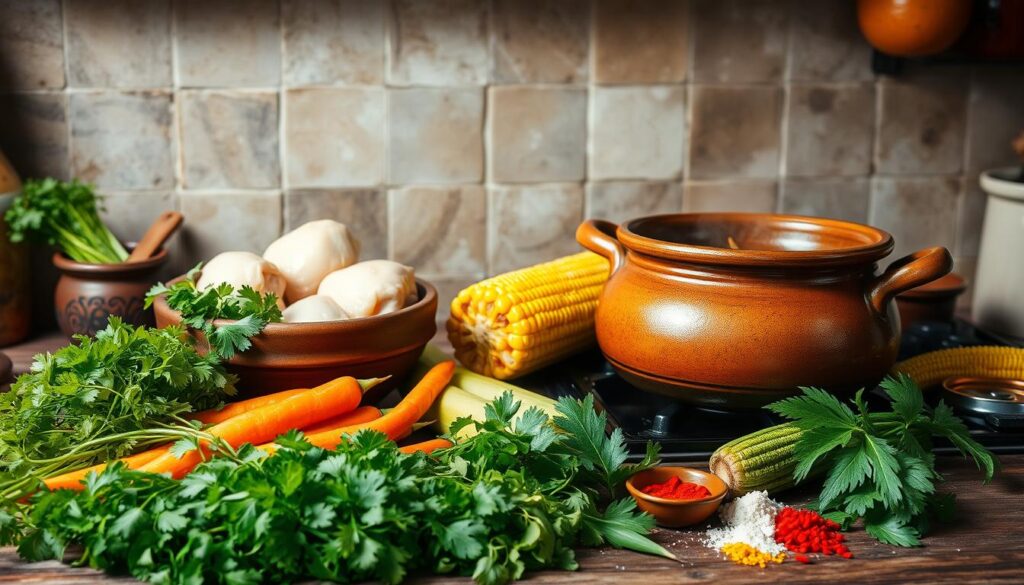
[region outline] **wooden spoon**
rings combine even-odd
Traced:
[[[183,222],[183,215],[176,211],[168,211],[161,214],[151,225],[131,253],[126,261],[129,263],[147,260],[173,235]]]

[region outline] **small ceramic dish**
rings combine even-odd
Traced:
[[[702,522],[711,516],[719,507],[728,491],[726,484],[718,477],[710,473],[691,468],[674,466],[661,466],[636,473],[626,481],[626,487],[640,509],[652,515],[659,526],[673,528],[688,526]],[[667,481],[673,477],[678,477],[681,481],[699,484],[707,488],[711,493],[708,497],[692,500],[679,500],[662,498],[646,494],[641,490],[649,485]]]
[[[255,396],[292,388],[310,388],[342,375],[360,378],[391,377],[368,393],[365,400],[372,403],[398,384],[415,365],[423,349],[436,332],[437,291],[428,282],[417,279],[417,302],[395,312],[375,316],[338,321],[299,323],[271,323],[253,339],[253,347],[227,361],[228,369],[239,376],[239,390],[242,397]],[[180,315],[169,307],[162,295],[154,303],[157,326],[162,327],[180,322]],[[176,283],[181,277],[169,282]]]

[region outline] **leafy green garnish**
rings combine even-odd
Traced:
[[[261,294],[249,286],[243,286],[236,292],[232,285],[224,283],[199,291],[196,282],[202,265],[200,264],[188,272],[184,279],[170,286],[160,283],[152,287],[147,293],[145,307],[149,308],[158,296],[165,295],[169,307],[180,313],[183,325],[201,332],[215,353],[226,360],[251,347],[251,338],[260,333],[268,323],[281,321],[282,315],[276,295],[272,293]],[[214,321],[220,319],[234,321],[214,326]]]
[[[196,352],[181,328],[152,329],[127,325],[112,316],[107,327],[92,338],[77,335],[76,342],[53,353],[36,356],[30,372],[19,377],[9,392],[0,394],[0,498],[20,495],[20,489],[42,478],[124,456],[149,444],[168,441],[188,432],[187,413],[216,406],[234,392],[234,380],[213,356],[203,356]],[[185,427],[174,430],[167,425]]]
[[[609,479],[635,469],[621,464],[622,440],[596,432],[602,416],[592,417],[593,401],[559,400],[559,420],[573,421],[589,435],[582,443],[538,409],[528,409],[513,427],[520,404],[509,393],[489,405],[484,423],[464,419],[455,426],[476,425],[480,433],[431,456],[402,454],[383,434],[363,430],[331,452],[312,446],[295,430],[275,441],[281,447],[273,457],[259,457],[251,446],[244,446],[234,458],[212,459],[178,482],[162,475],[132,471],[117,463],[86,479],[83,493],[66,490],[36,494],[22,520],[28,529],[19,540],[20,555],[31,560],[61,558],[68,544],[82,544],[84,564],[158,583],[280,583],[308,579],[344,582],[375,580],[396,584],[412,572],[470,575],[483,585],[499,584],[523,577],[525,572],[544,568],[577,569],[573,547],[607,544],[671,558],[671,554],[646,537],[654,520],[636,510],[631,499],[617,499],[601,509],[597,495]],[[14,514],[0,519],[0,536]]]
[[[791,420],[803,432],[794,449],[798,463],[794,476],[799,483],[814,470],[824,470],[824,485],[815,505],[827,517],[846,526],[862,518],[866,531],[880,541],[899,546],[917,546],[927,530],[929,516],[948,517],[953,500],[936,492],[935,482],[942,479],[935,469],[931,441],[933,436],[947,437],[965,456],[972,457],[989,482],[998,468],[998,460],[971,437],[967,428],[942,401],[933,410],[925,405],[921,392],[911,378],[902,375],[898,378],[888,378],[879,385],[891,400],[891,412],[869,413],[861,390],[853,399],[857,412],[831,394],[815,388],[802,388],[803,394],[768,405],[770,410]]]
[[[95,263],[119,263],[127,259],[128,253],[99,217],[97,211],[97,198],[91,186],[74,181],[67,183],[48,178],[40,180],[28,180],[3,217],[10,227],[10,238],[12,242],[33,241],[57,246],[70,258],[78,262]]]

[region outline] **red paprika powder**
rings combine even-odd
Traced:
[[[691,482],[685,482],[679,479],[679,477],[674,476],[662,483],[657,483],[648,485],[642,488],[642,492],[649,495],[666,499],[683,500],[690,500],[701,499],[710,496],[711,492],[705,486]]]

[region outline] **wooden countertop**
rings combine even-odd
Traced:
[[[958,494],[959,514],[956,523],[938,527],[925,539],[926,547],[903,549],[878,544],[857,528],[849,534],[848,543],[856,558],[850,560],[812,555],[814,562],[810,565],[788,562],[763,569],[734,565],[699,544],[702,529],[686,530],[657,530],[653,538],[680,557],[678,562],[605,548],[579,550],[580,570],[576,572],[541,572],[527,575],[532,583],[643,583],[647,585],[666,583],[724,583],[735,584],[774,582],[797,583],[1021,583],[1024,567],[1024,455],[1002,456],[1003,472],[989,485],[983,486],[973,465],[957,457],[940,457],[938,467],[947,479],[940,489]],[[108,577],[89,569],[75,568],[53,562],[26,564],[19,561],[12,548],[0,549],[0,583],[24,582],[28,583],[99,584],[133,582],[129,579]],[[810,493],[796,493],[779,499],[787,503],[805,502]],[[423,583],[445,583],[457,580],[438,577],[411,581]],[[467,578],[456,581],[470,583]]]

